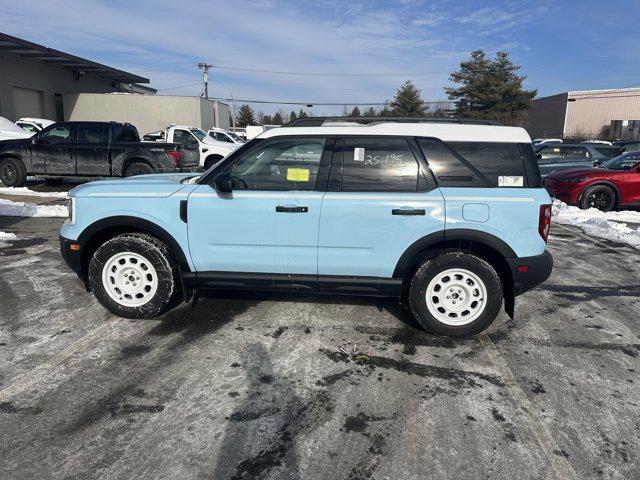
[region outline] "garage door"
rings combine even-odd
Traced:
[[[29,89],[20,87],[13,87],[13,92],[15,112],[16,118],[27,117],[32,117],[43,118],[43,92],[38,90]]]

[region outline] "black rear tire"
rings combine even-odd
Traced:
[[[501,279],[495,269],[485,260],[470,253],[459,251],[441,253],[434,258],[425,260],[418,269],[412,278],[409,290],[409,302],[413,315],[421,326],[433,334],[452,337],[468,337],[479,333],[488,328],[498,315],[502,304],[503,292]]]
[[[90,261],[88,271],[89,284],[98,302],[115,315],[126,318],[150,318],[164,313],[175,305],[174,299],[179,295],[180,285],[178,266],[174,262],[169,249],[163,242],[149,235],[140,233],[126,233],[108,240],[97,249]],[[120,254],[124,262],[113,270],[114,258]],[[155,285],[148,292],[144,290],[150,285]],[[131,258],[135,257],[136,261],[132,263],[127,257]],[[137,277],[140,287],[133,283]],[[108,292],[105,283],[112,285]],[[142,285],[148,275],[148,283]],[[127,285],[123,284],[127,279]],[[115,264],[119,263],[116,259]]]
[[[6,187],[21,187],[25,185],[27,177],[27,173],[25,165],[21,160],[14,158],[6,158],[0,161],[0,180]]]
[[[605,185],[594,185],[587,188],[583,193],[580,200],[580,208],[582,209],[595,208],[604,212],[607,212],[615,209],[617,205],[617,198],[615,192],[609,187]]]
[[[123,176],[126,177],[148,174],[154,173],[152,167],[145,163],[139,162],[135,162],[126,167]]]

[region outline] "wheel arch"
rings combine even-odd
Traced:
[[[120,167],[120,176],[124,176],[126,170],[131,164],[136,163],[142,163],[148,165],[151,169],[156,170],[154,163],[147,158],[139,156],[133,155],[122,159]]]
[[[618,206],[622,201],[622,194],[620,188],[613,182],[609,180],[605,179],[600,179],[592,182],[584,186],[579,195],[578,199],[578,203],[581,203],[585,192],[591,187],[601,185],[609,187],[613,190],[617,201]]]
[[[183,273],[191,271],[185,252],[172,235],[163,228],[151,221],[135,217],[125,216],[114,216],[99,220],[86,227],[76,241],[82,245],[81,268],[81,277],[86,281],[89,262],[99,246],[106,241],[120,234],[133,232],[146,233],[157,238],[166,244],[179,267],[180,278],[183,285],[186,300],[190,295],[184,287]]]
[[[419,239],[406,249],[398,261],[393,274],[393,278],[402,280],[404,286],[408,285],[413,275],[423,261],[428,258],[432,258],[445,251],[460,250],[472,253],[488,261],[500,276],[503,286],[503,291],[505,302],[505,310],[511,318],[514,314],[515,295],[513,274],[506,258],[514,258],[518,256],[506,242],[492,234],[472,229],[450,229],[425,236]]]

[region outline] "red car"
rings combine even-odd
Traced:
[[[593,207],[603,211],[609,211],[619,207],[640,206],[640,152],[631,152],[613,158],[596,167],[588,167],[554,172],[545,178],[544,185],[550,195],[568,204],[576,205],[583,209]]]

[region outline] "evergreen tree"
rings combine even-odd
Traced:
[[[421,117],[425,115],[426,111],[426,107],[422,98],[420,90],[408,79],[404,84],[397,89],[395,96],[389,105],[393,113],[393,115],[407,117]]]
[[[460,64],[460,70],[450,73],[450,81],[462,85],[458,87],[446,87],[445,91],[451,100],[456,100],[456,111],[458,115],[497,120],[507,125],[522,125],[526,118],[526,113],[532,106],[532,101],[538,90],[524,90],[522,84],[526,77],[516,74],[520,67],[514,65],[506,52],[498,52],[493,60],[487,57],[482,50],[477,50],[471,53],[470,59]]]
[[[270,125],[274,123],[272,118],[271,115],[265,114],[264,113],[261,121],[261,125]]]
[[[274,115],[272,119],[273,124],[280,125],[282,125],[284,122],[283,114],[281,111],[277,111]]]
[[[298,118],[307,118],[308,116],[308,114],[302,109],[301,108],[298,114]]]
[[[379,116],[384,117],[388,117],[393,116],[393,112],[389,109],[388,104],[386,99],[385,101],[385,105],[383,109],[379,111]]]
[[[378,112],[376,111],[374,107],[369,107],[369,108],[366,112],[365,110],[364,116],[369,117],[374,117],[378,116]]]
[[[354,106],[354,107],[349,116],[354,117],[358,117],[362,116],[360,109],[359,110],[358,106]]]
[[[242,104],[239,110],[237,121],[237,126],[241,127],[245,127],[248,125],[255,125],[256,123],[255,115],[253,110],[248,104]]]
[[[293,121],[297,119],[297,115],[295,111],[291,111],[289,117],[289,121]]]

